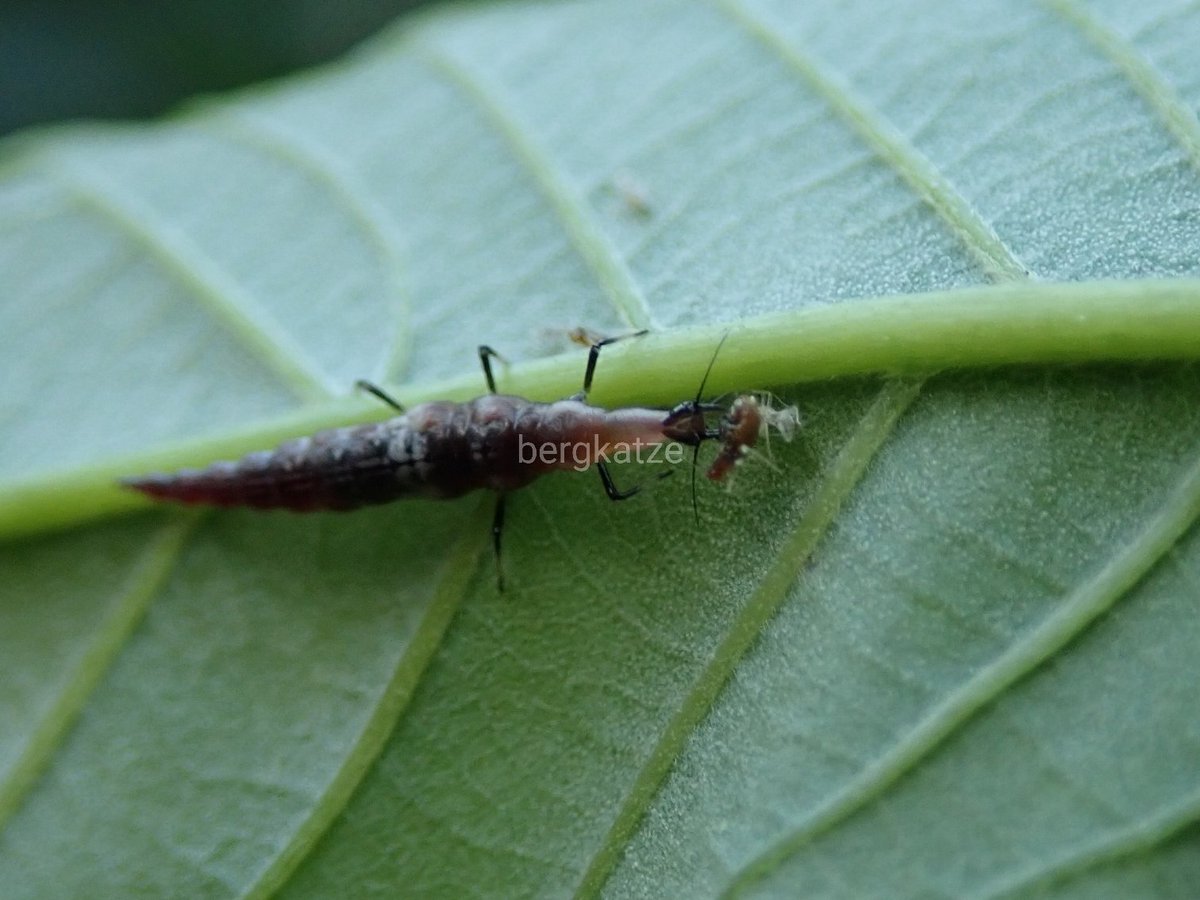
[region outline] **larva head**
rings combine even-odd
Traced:
[[[718,343],[702,378],[694,400],[681,402],[669,411],[663,422],[663,433],[670,439],[689,446],[698,447],[703,441],[719,439],[721,435],[720,430],[709,426],[706,419],[706,413],[720,412],[724,409],[719,403],[705,403],[700,400],[718,355],[729,334],[728,330]]]
[[[699,400],[688,400],[680,403],[668,411],[662,423],[663,434],[671,440],[689,446],[697,446],[704,441],[717,439],[721,436],[719,429],[708,425],[707,415],[724,409],[720,404],[699,402]]]

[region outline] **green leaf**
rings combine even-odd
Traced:
[[[1192,895],[1200,872],[1200,704],[1195,689],[1200,492],[1200,69],[1200,11],[1182,2],[909,3],[609,2],[452,9],[407,22],[335,68],[199,106],[159,126],[68,127],[7,142],[0,180],[0,584],[0,880],[6,896],[787,895]],[[804,409],[805,430],[722,492],[701,483],[694,522],[687,475],[622,468],[618,483],[647,485],[636,499],[612,505],[589,475],[550,477],[510,498],[503,550],[509,591],[498,594],[490,548],[491,497],[402,503],[347,515],[155,510],[114,486],[116,475],[234,455],[310,429],[387,414],[348,390],[356,377],[389,381],[405,401],[478,392],[474,347],[485,340],[515,362],[503,386],[541,400],[576,389],[583,360],[554,335],[579,324],[610,333],[651,326],[656,333],[601,355],[597,401],[666,404],[692,395],[722,333],[731,332],[709,382],[715,392],[769,387]]]

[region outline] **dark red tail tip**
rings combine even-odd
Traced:
[[[194,488],[190,489],[186,487],[176,477],[160,474],[122,478],[117,481],[122,487],[136,491],[156,500],[165,500],[188,503],[201,501]]]

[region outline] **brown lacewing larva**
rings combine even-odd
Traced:
[[[361,381],[360,385],[401,413],[386,421],[324,431],[283,443],[274,450],[251,453],[239,460],[216,462],[204,468],[127,478],[122,483],[153,498],[190,504],[287,509],[295,511],[348,510],[403,498],[453,498],[477,489],[491,489],[500,494],[493,520],[493,540],[498,561],[506,493],[525,486],[550,470],[597,468],[608,498],[618,502],[637,494],[638,486],[622,491],[614,483],[606,463],[618,451],[674,443],[698,448],[706,440],[723,441],[723,448],[707,477],[719,481],[757,439],[766,422],[754,397],[739,397],[717,427],[709,424],[708,416],[723,411],[721,404],[700,401],[708,372],[694,400],[682,402],[669,410],[630,407],[607,410],[585,403],[601,348],[621,338],[592,339],[581,392],[569,398],[548,404],[497,393],[490,360],[499,355],[485,345],[478,352],[490,393],[463,403],[437,401],[406,409],[379,388]],[[560,453],[535,452],[546,447],[565,449]],[[571,334],[578,341],[586,331]]]

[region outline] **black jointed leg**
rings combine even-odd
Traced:
[[[491,364],[491,360],[494,358],[499,360],[507,366],[508,360],[488,345],[480,345],[478,348],[478,353],[483,370],[489,393],[496,394],[497,390],[494,376]]]
[[[607,495],[611,501],[619,501],[627,499],[637,494],[640,490],[640,486],[635,486],[626,491],[622,491],[617,488],[607,467],[604,461],[595,464]]]
[[[648,329],[644,329],[629,334],[595,340],[590,346],[588,359],[581,391],[575,396],[583,400],[591,390],[595,370],[601,348],[619,341],[648,334]]]
[[[405,407],[379,387],[368,381],[361,379],[355,382],[357,388],[368,392],[389,406],[402,413],[405,412]]]
[[[492,524],[492,536],[496,569],[498,591],[503,593],[505,588],[504,577],[501,554],[501,543],[506,504],[506,497],[505,493],[500,493],[497,498]]]

